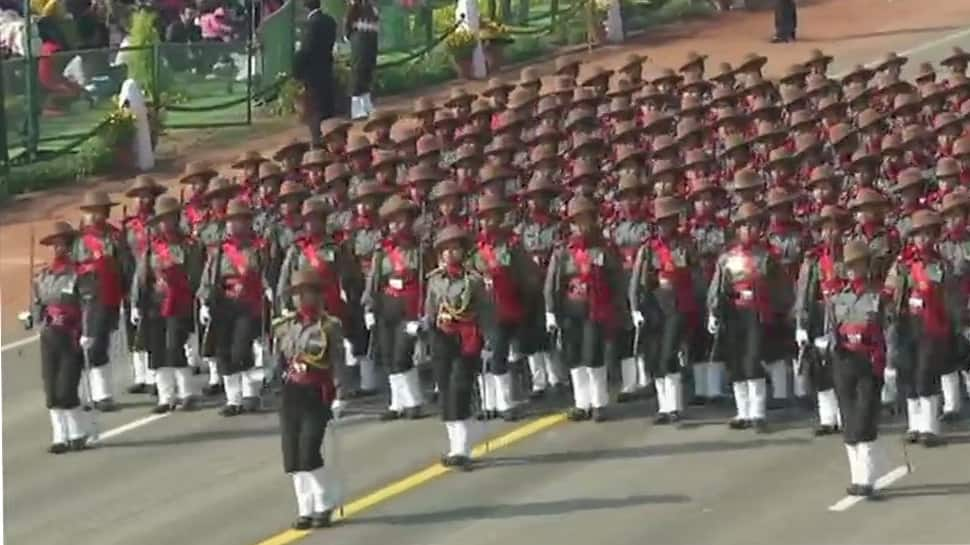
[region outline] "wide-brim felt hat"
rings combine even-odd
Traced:
[[[290,141],[275,152],[272,157],[274,161],[282,161],[286,156],[299,154],[301,156],[309,150],[311,146],[307,142],[295,139]]]
[[[822,64],[827,65],[831,63],[834,59],[832,55],[824,53],[819,49],[813,49],[809,54],[808,59],[804,63],[805,66],[810,66],[816,64]]]
[[[411,116],[416,117],[420,117],[432,113],[438,109],[438,107],[432,99],[428,97],[418,97],[415,101],[411,111]]]
[[[328,157],[326,152],[322,150],[317,150],[311,149],[304,153],[301,163],[301,168],[306,168],[317,167],[325,165],[327,162]]]
[[[154,178],[148,175],[137,175],[131,187],[125,191],[125,196],[130,197],[134,197],[147,194],[152,197],[156,197],[166,192],[166,188],[158,183]]]
[[[581,66],[582,61],[575,57],[561,56],[563,57],[557,57],[554,64],[554,70],[556,74],[561,74],[564,72],[575,69]]]
[[[346,154],[351,155],[367,153],[369,154],[374,147],[368,138],[364,135],[358,134],[350,137],[346,149]]]
[[[933,228],[940,228],[943,224],[943,220],[940,214],[934,211],[927,209],[919,209],[911,214],[911,224],[910,235],[925,230]]]
[[[893,193],[898,193],[910,188],[925,185],[926,181],[918,167],[911,167],[903,170],[897,175],[896,182],[892,189]]]
[[[770,209],[793,204],[798,201],[801,197],[799,193],[789,191],[781,187],[773,187],[768,193],[765,202],[765,209]]]
[[[117,206],[119,203],[112,201],[108,193],[100,190],[87,191],[82,197],[82,199],[78,207],[82,210],[111,207]]]
[[[966,209],[970,208],[970,194],[964,188],[960,187],[948,193],[943,197],[940,209],[940,214],[946,214],[954,210],[961,209],[965,211]]]
[[[234,199],[229,202],[224,218],[227,220],[234,218],[251,218],[254,214],[254,212],[250,206],[242,199]]]
[[[393,125],[400,117],[400,113],[395,110],[375,110],[369,117],[362,128],[363,132],[367,133],[375,130],[382,126],[389,127]]]
[[[953,127],[959,127],[962,131],[963,118],[955,114],[947,112],[944,112],[936,115],[933,128],[934,132],[939,133]]]
[[[687,151],[684,157],[683,168],[688,169],[699,166],[712,164],[715,159],[703,150],[697,149]]]
[[[446,177],[446,174],[434,167],[423,164],[419,164],[409,168],[407,172],[406,182],[410,185],[420,184],[429,182],[436,183]]]
[[[849,210],[856,210],[865,206],[885,206],[889,205],[888,199],[878,191],[868,188],[863,188],[858,191],[854,199],[849,204]]]
[[[871,256],[871,252],[868,244],[862,240],[855,239],[849,241],[844,244],[842,252],[842,262],[846,264],[862,260],[868,260]]]
[[[754,171],[755,170],[744,168],[735,173],[735,174],[731,184],[731,191],[735,192],[739,191],[762,188],[766,185],[764,178]]]
[[[351,197],[354,202],[359,201],[369,197],[378,196],[385,196],[392,193],[394,189],[374,180],[369,180],[362,183],[358,186]]]
[[[699,53],[695,51],[689,51],[684,62],[679,66],[678,71],[682,72],[698,64],[703,65],[708,58],[708,55]]]
[[[39,243],[42,245],[49,246],[55,244],[57,240],[64,239],[71,240],[77,236],[77,232],[67,221],[56,221],[51,227],[49,232],[39,239]]]
[[[291,276],[290,283],[286,288],[288,293],[298,292],[304,290],[319,290],[323,288],[323,283],[317,270],[312,267],[306,267],[298,270]]]
[[[642,64],[648,60],[647,56],[636,53],[630,53],[625,56],[623,63],[616,69],[621,72],[625,71],[636,66],[642,66]]]
[[[743,57],[741,62],[738,65],[735,71],[738,72],[755,69],[761,69],[767,62],[767,57],[756,53],[748,53]]]
[[[654,160],[650,173],[651,177],[656,178],[673,173],[679,173],[682,168],[678,161],[662,159],[660,160]]]
[[[321,124],[321,134],[324,139],[336,133],[346,133],[352,126],[351,122],[345,119],[337,118],[331,118],[323,121]]]
[[[819,226],[828,223],[834,223],[840,226],[844,226],[848,223],[851,216],[849,211],[838,205],[833,205],[824,205],[819,214],[815,219],[814,223]]]
[[[660,220],[681,215],[686,209],[685,203],[679,197],[665,196],[654,199],[653,208],[653,216],[655,220]]]
[[[616,157],[614,163],[617,166],[627,162],[634,161],[640,163],[646,160],[647,154],[645,151],[634,146],[622,146],[616,153]]]
[[[371,169],[373,171],[386,166],[395,166],[401,162],[401,158],[395,151],[385,150],[376,150],[372,158]]]
[[[579,195],[572,198],[567,204],[567,219],[572,220],[581,215],[586,214],[597,214],[599,210],[595,202],[583,195]]]
[[[441,247],[449,243],[458,241],[464,245],[468,243],[470,239],[469,233],[459,226],[455,225],[448,225],[438,233],[435,237],[433,245],[434,250],[439,251]]]
[[[740,205],[738,209],[732,216],[732,224],[739,224],[754,221],[759,221],[763,219],[766,211],[756,203],[746,202]]]
[[[970,62],[970,53],[959,47],[954,46],[950,54],[948,55],[940,61],[940,65],[945,66],[956,63],[966,63]]]
[[[329,186],[336,182],[349,180],[353,175],[351,171],[345,163],[331,163],[324,171],[324,183]]]
[[[251,150],[246,152],[230,165],[232,168],[237,169],[244,168],[253,164],[259,164],[268,160],[259,153],[260,152]]]
[[[897,65],[902,66],[908,62],[908,57],[899,55],[894,52],[888,52],[875,67],[875,70],[879,71],[893,65]]]
[[[333,210],[327,200],[321,197],[315,197],[305,200],[302,204],[301,213],[304,218],[311,216],[325,216],[330,214]]]
[[[553,182],[548,176],[542,175],[534,175],[528,184],[521,192],[521,194],[527,197],[539,194],[557,194],[563,192],[562,188]]]
[[[508,93],[515,89],[515,85],[507,82],[499,78],[491,78],[488,82],[486,87],[481,94],[483,97],[490,97],[497,93]]]
[[[583,86],[588,86],[593,83],[610,79],[614,73],[614,70],[608,69],[598,65],[594,65],[589,68],[587,73],[581,75],[578,81],[579,84]]]
[[[473,145],[463,145],[458,148],[452,161],[451,168],[461,168],[466,165],[471,165],[481,163],[484,159],[477,146]]]
[[[512,208],[511,204],[504,199],[491,194],[486,194],[478,198],[476,212],[479,216],[487,214],[491,212],[506,212]]]
[[[397,194],[392,194],[381,206],[379,210],[379,217],[385,220],[402,213],[416,213],[419,207],[413,202]]]
[[[823,165],[825,164],[814,167],[809,175],[809,179],[805,183],[805,187],[810,188],[821,183],[837,181],[837,176],[833,168],[829,165]]]
[[[472,104],[470,115],[471,117],[484,116],[490,116],[495,113],[495,109],[488,100],[480,98],[475,100]],[[457,124],[457,119],[453,118]]]
[[[463,88],[459,87],[452,90],[447,101],[444,104],[445,107],[452,108],[464,105],[469,104],[477,97],[473,94],[469,93]]]
[[[278,200],[293,199],[303,199],[310,196],[310,191],[303,183],[293,180],[285,180],[281,186],[277,198]]]
[[[433,202],[439,201],[446,198],[463,196],[465,193],[459,184],[454,179],[447,179],[441,181],[435,185],[428,198]]]
[[[622,197],[628,193],[638,193],[643,191],[645,187],[641,182],[639,176],[633,173],[625,173],[620,176],[615,193],[615,197]]]
[[[798,157],[793,154],[785,148],[776,148],[770,152],[767,164],[768,167],[772,167],[776,165],[786,165],[796,163],[798,162]]]
[[[178,181],[181,184],[185,184],[190,183],[198,178],[201,183],[208,183],[208,181],[218,175],[218,172],[210,166],[208,162],[202,161],[192,161],[187,163],[181,176]]]
[[[232,183],[226,178],[217,177],[212,179],[209,183],[204,194],[205,200],[221,197],[229,199],[233,198],[240,191],[240,187]]]
[[[156,201],[154,209],[154,213],[149,220],[150,223],[155,223],[167,216],[174,215],[180,213],[182,209],[182,206],[177,198],[170,196],[162,196]]]
[[[710,177],[703,177],[691,181],[688,188],[687,197],[693,199],[700,195],[708,192],[719,193],[724,193],[725,190]]]
[[[857,79],[869,80],[873,75],[874,71],[862,65],[855,65],[853,69],[843,76],[840,80],[844,83]]]
[[[516,174],[511,170],[503,165],[487,164],[480,169],[479,178],[479,184],[487,184],[499,180],[510,178]]]

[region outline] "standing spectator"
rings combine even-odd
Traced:
[[[305,6],[309,11],[304,33],[305,39],[301,43],[295,59],[294,76],[304,84],[304,117],[310,131],[311,143],[315,149],[321,146],[320,122],[335,115],[334,94],[333,49],[337,33],[337,24],[334,18],[320,10],[320,0],[305,0]]]
[[[796,37],[797,21],[797,16],[795,0],[775,0],[775,36],[770,40],[774,43],[783,43],[795,41]]]
[[[374,109],[370,95],[373,77],[377,65],[379,17],[376,5],[370,0],[351,0],[344,23],[344,33],[351,43],[351,81],[351,118],[356,119],[366,118]]]
[[[222,7],[218,7],[214,11],[203,14],[199,19],[199,25],[201,29],[201,36],[203,40],[217,42],[226,42],[231,40],[233,33],[233,27],[228,23],[226,10]]]
[[[195,22],[198,15],[197,10],[191,6],[186,6],[181,12],[178,19],[170,23],[165,30],[165,41],[174,44],[186,44],[185,48],[176,48],[168,55],[168,59],[173,69],[177,71],[183,71],[197,68],[198,51],[189,44],[200,42],[202,38],[200,28]]]
[[[57,25],[51,17],[41,17],[37,22],[38,34],[41,40],[40,56],[37,61],[37,72],[41,90],[45,96],[44,105],[44,113],[50,115],[60,115],[76,100],[86,96],[84,89],[75,82],[63,76],[65,58],[56,54],[64,50],[64,46],[62,36]]]

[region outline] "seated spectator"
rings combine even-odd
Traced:
[[[169,24],[165,31],[165,42],[172,44],[186,44],[186,48],[176,47],[168,47],[166,56],[173,69],[177,71],[197,70],[199,66],[199,53],[197,49],[187,45],[200,42],[202,38],[200,28],[195,22],[198,15],[195,7],[184,7],[178,19]]]
[[[203,14],[199,19],[202,39],[206,41],[213,41],[226,42],[231,40],[234,30],[227,20],[227,15],[226,11],[222,6],[211,12]]]
[[[55,56],[57,53],[64,50],[63,41],[57,25],[50,17],[41,17],[37,23],[38,33],[42,43],[38,60],[38,79],[41,89],[45,96],[44,103],[44,113],[50,115],[59,115],[75,101],[81,98],[91,101],[84,89],[75,82],[67,78],[63,74],[66,57]]]

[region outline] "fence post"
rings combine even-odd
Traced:
[[[26,135],[25,142],[27,161],[32,162],[36,156],[39,135],[38,124],[39,106],[36,101],[38,92],[37,68],[33,52],[33,23],[30,0],[23,0],[23,11],[25,19],[25,30],[26,38],[24,72],[25,78],[26,108]]]
[[[559,0],[550,0],[550,22],[551,34],[555,35],[558,25]]]
[[[6,174],[9,170],[9,153],[6,135],[7,131],[5,100],[4,66],[0,60],[0,174]],[[4,187],[0,188],[0,199],[5,194],[8,189],[4,183]]]
[[[247,73],[246,82],[247,86],[246,95],[246,124],[251,126],[252,120],[253,84],[253,67],[255,48],[253,48],[256,25],[256,11],[251,3],[249,8],[250,18],[250,22],[248,35],[245,48]]]

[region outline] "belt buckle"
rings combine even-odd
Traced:
[[[923,299],[919,297],[910,297],[908,301],[910,308],[917,309],[922,309],[924,305]]]
[[[391,288],[395,290],[402,290],[404,287],[404,283],[403,279],[399,278],[390,278],[388,284]]]
[[[750,301],[754,299],[754,294],[753,290],[745,289],[739,290],[739,298],[743,301]]]
[[[847,335],[848,339],[851,344],[861,344],[862,340],[862,335],[857,333]]]

